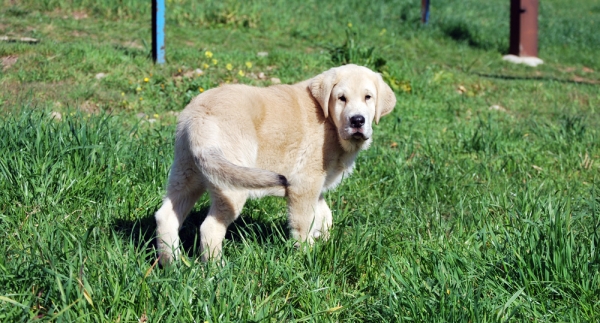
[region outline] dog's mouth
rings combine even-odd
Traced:
[[[371,135],[371,130],[367,126],[361,127],[355,127],[347,126],[340,130],[339,133],[340,139],[354,142],[354,144],[361,144],[370,139]]]
[[[368,139],[364,134],[362,128],[352,128],[352,133],[351,137],[356,140],[364,140]]]

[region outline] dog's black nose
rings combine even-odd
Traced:
[[[355,115],[350,118],[350,122],[352,127],[354,128],[358,128],[362,127],[365,123],[365,118],[361,115]]]

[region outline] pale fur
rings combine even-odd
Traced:
[[[158,252],[162,263],[168,263],[179,254],[179,240],[178,233],[185,218],[199,197],[206,191],[210,193],[211,205],[207,216],[200,228],[203,260],[220,257],[222,243],[228,226],[238,217],[247,198],[271,195],[287,197],[289,226],[292,237],[298,241],[312,243],[315,237],[327,238],[329,229],[332,225],[332,214],[323,197],[323,193],[339,184],[342,179],[351,173],[358,152],[369,147],[372,140],[372,121],[378,122],[380,117],[391,112],[397,102],[394,93],[378,74],[364,67],[353,65],[345,65],[327,71],[311,79],[292,85],[279,85],[263,88],[240,85],[229,85],[209,90],[195,98],[180,114],[177,127],[174,160],[169,176],[166,195],[160,209],[156,212]],[[365,126],[352,128],[349,118],[359,114],[365,117]]]

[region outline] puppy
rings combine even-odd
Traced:
[[[315,238],[327,238],[332,222],[332,214],[323,196],[324,192],[337,186],[343,178],[351,174],[358,151],[368,148],[372,141],[372,122],[378,123],[381,117],[391,112],[397,102],[394,93],[378,74],[365,67],[354,65],[344,65],[327,71],[311,79],[291,85],[278,85],[262,88],[240,85],[229,85],[209,90],[193,99],[179,115],[176,133],[174,161],[169,174],[166,196],[161,207],[155,214],[157,225],[157,245],[161,263],[168,264],[180,253],[178,233],[187,215],[201,195],[208,191],[211,203],[208,215],[200,227],[202,259],[220,258],[223,240],[228,226],[238,217],[246,200],[268,195],[281,196],[287,198],[289,229],[294,240],[312,244]]]

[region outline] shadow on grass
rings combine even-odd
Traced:
[[[466,23],[462,22],[455,22],[453,23],[446,24],[441,27],[442,31],[445,35],[458,42],[467,42],[470,46],[479,48],[481,45],[476,39],[476,35],[474,34]]]
[[[151,58],[151,52],[143,48],[139,48],[131,46],[115,45],[114,44],[113,48],[118,51],[126,55],[133,58],[138,57],[144,57]]]
[[[510,75],[492,74],[488,74],[484,73],[474,72],[473,74],[481,77],[508,80],[522,80],[535,81],[533,80],[542,81],[551,81],[563,83],[579,84],[590,85],[600,85],[600,80],[596,80],[581,78],[579,77],[571,79],[564,79],[546,76],[516,76]]]
[[[461,20],[456,20],[452,21],[448,21],[440,23],[440,31],[446,36],[459,43],[466,43],[469,47],[487,50],[493,50],[501,52],[508,52],[507,44],[500,40],[495,40],[484,37],[475,25]]]
[[[266,244],[273,240],[273,236],[282,236],[287,237],[289,232],[285,219],[278,219],[271,221],[256,220],[249,216],[243,214],[229,226],[225,236],[225,240],[229,240],[235,243],[243,241],[245,239],[254,239],[260,244]],[[156,243],[155,239],[156,223],[154,218],[154,214],[157,209],[151,209],[143,218],[136,220],[131,220],[119,219],[115,220],[113,226],[114,230],[120,234],[125,241],[129,241],[136,245],[136,248],[146,248],[146,261],[151,264],[156,260],[156,254],[155,249]],[[195,210],[190,213],[186,219],[179,233],[181,244],[185,253],[191,258],[200,257],[200,226],[208,214],[209,207],[205,207],[199,210]]]

